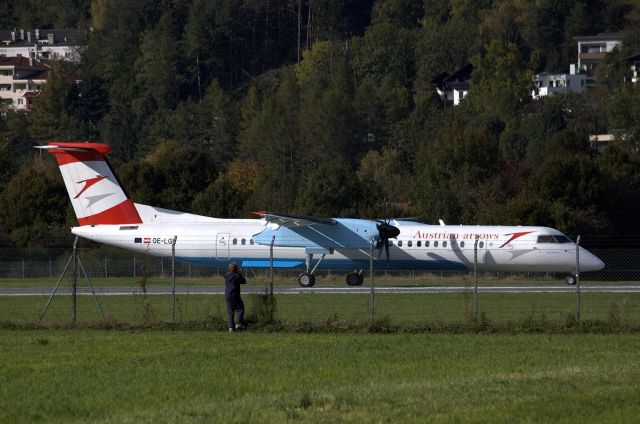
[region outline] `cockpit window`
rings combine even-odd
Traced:
[[[539,237],[538,235],[537,243],[557,243],[553,236],[549,235],[540,235]]]
[[[555,235],[554,237],[557,242],[560,243],[572,243],[572,242],[567,236],[561,235]]]

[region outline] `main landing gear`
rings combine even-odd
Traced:
[[[312,269],[313,254],[308,253],[305,261],[306,271],[298,275],[298,282],[299,286],[305,288],[310,288],[314,286],[316,281],[316,277],[314,273],[316,269],[325,256],[324,254],[317,260]],[[347,286],[362,286],[364,279],[362,270],[351,273],[347,274],[346,279]]]
[[[298,277],[298,284],[302,287],[306,288],[313,287],[315,284],[316,276],[308,272],[302,272]]]
[[[362,273],[362,269],[361,271],[347,274],[346,279],[346,281],[347,285],[352,286],[360,286],[364,283],[363,282],[364,279]]]

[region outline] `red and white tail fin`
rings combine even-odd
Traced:
[[[111,150],[109,145],[98,143],[59,142],[52,142],[47,146],[37,146],[54,155],[61,172],[77,218],[80,226],[100,224],[134,224],[143,223],[135,206],[123,188],[105,157]]]

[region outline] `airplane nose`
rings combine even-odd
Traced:
[[[582,271],[597,271],[603,269],[605,266],[604,262],[596,256],[589,252],[584,250],[583,258],[581,258],[580,265]]]

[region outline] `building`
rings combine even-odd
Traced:
[[[439,75],[431,81],[435,85],[438,94],[445,104],[456,106],[465,98],[469,90],[469,83],[473,69],[473,65],[470,63],[465,65],[451,74],[445,73]]]
[[[0,56],[11,57],[22,57],[34,59],[45,63],[50,60],[72,61],[76,62],[80,61],[80,45],[81,34],[80,30],[74,29],[35,29],[27,30],[26,29],[0,29]]]
[[[49,67],[46,65],[31,58],[21,57],[0,57],[0,105],[4,108],[10,108],[20,110],[30,110],[32,101],[38,94],[47,81]]]
[[[580,93],[586,90],[586,75],[575,73],[575,66],[572,64],[572,73],[543,73],[535,75],[534,78],[535,90],[531,93],[534,99],[553,94]]]
[[[585,73],[587,78],[586,80],[587,88],[592,88],[595,84],[594,77],[597,66],[603,61],[606,54],[612,51],[617,47],[622,45],[622,33],[604,33],[591,36],[582,36],[574,37],[577,43],[578,50],[577,73]]]

